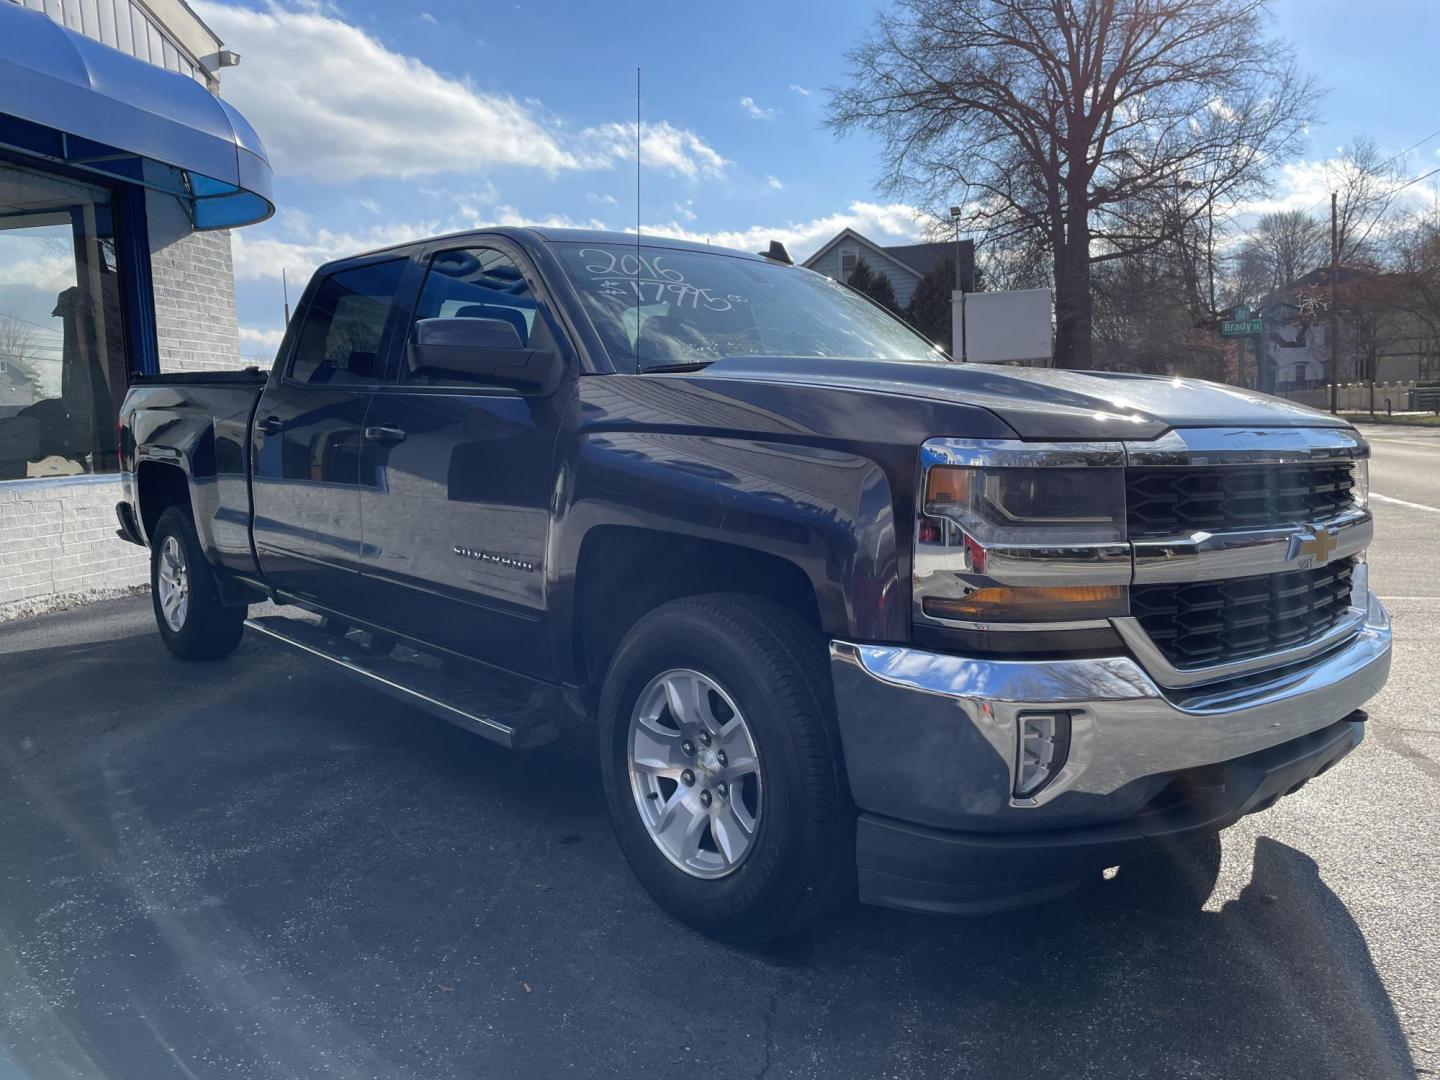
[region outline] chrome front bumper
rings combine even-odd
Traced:
[[[1129,655],[1076,660],[1020,661],[969,658],[902,647],[831,642],[830,653],[840,729],[854,800],[862,811],[944,829],[1005,830],[1090,824],[1137,812],[1179,772],[1227,761],[1291,741],[1338,722],[1374,696],[1384,684],[1390,667],[1391,632],[1385,608],[1372,594],[1364,621],[1353,637],[1324,654],[1275,673],[1189,690],[1164,689]],[[1060,708],[1071,712],[1069,756],[1060,772],[1031,799],[1015,797],[1020,713]]]

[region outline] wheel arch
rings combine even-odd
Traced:
[[[777,555],[736,544],[656,530],[608,524],[591,530],[585,537],[577,564],[572,651],[572,660],[579,682],[593,692],[600,685],[615,651],[625,634],[648,612],[674,599],[719,592],[737,592],[767,597],[798,613],[807,624],[824,632],[819,596],[803,568]]]

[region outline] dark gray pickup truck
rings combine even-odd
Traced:
[[[1170,378],[1001,369],[952,363],[876,305],[784,259],[604,233],[500,228],[405,245],[326,265],[311,281],[270,372],[140,378],[122,407],[123,537],[152,549],[154,610],[164,643],[186,660],[225,657],[247,627],[508,747],[532,747],[594,723],[611,816],[622,848],[645,887],[674,915],[729,941],[764,941],[809,923],[856,890],[863,901],[932,912],[981,912],[1055,896],[1086,877],[1204,837],[1298,788],[1360,743],[1366,702],[1387,678],[1391,641],[1387,615],[1367,586],[1367,445],[1336,419],[1235,388]],[[248,606],[265,600],[285,607],[247,620]]]

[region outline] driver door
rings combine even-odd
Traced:
[[[554,453],[562,412],[574,385],[572,360],[559,389],[542,397],[464,377],[434,378],[413,373],[403,347],[388,383],[374,394],[367,418],[360,494],[367,601],[377,618],[403,632],[482,661],[542,678],[552,674],[546,632],[545,562]],[[565,348],[535,274],[518,250],[497,241],[493,246],[435,246],[424,253],[425,276],[412,319],[483,318],[510,322],[527,348]],[[414,322],[403,333],[408,347]]]

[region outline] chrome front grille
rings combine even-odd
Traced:
[[[1134,586],[1131,590],[1131,612],[1167,660],[1176,668],[1185,669],[1237,662],[1282,651],[1317,639],[1350,616],[1352,577],[1357,560],[1353,556],[1315,568],[1227,580]]]
[[[1325,461],[1314,463],[1180,467],[1134,467],[1126,469],[1128,536],[1133,540],[1181,537],[1198,532],[1214,533],[1273,527],[1290,523],[1324,521],[1353,508],[1353,467],[1350,461]]]

